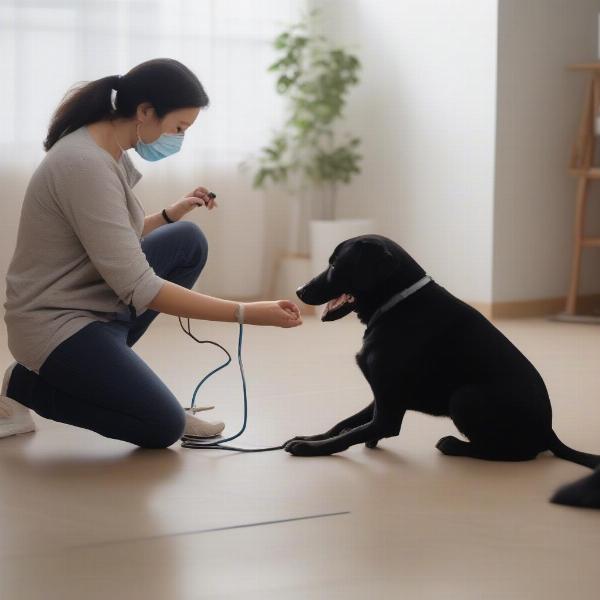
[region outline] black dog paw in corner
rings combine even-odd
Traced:
[[[558,489],[552,497],[551,502],[562,505],[586,508],[600,508],[600,467],[598,467],[594,473],[570,484],[565,485]]]

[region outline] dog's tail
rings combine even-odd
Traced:
[[[553,430],[552,430],[550,434],[548,443],[549,449],[555,456],[593,469],[600,466],[600,456],[582,452],[575,450],[567,446],[561,441]]]

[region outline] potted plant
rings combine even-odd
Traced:
[[[283,127],[273,135],[271,142],[261,150],[253,180],[254,187],[263,188],[272,184],[285,187],[292,202],[292,209],[288,242],[288,256],[296,261],[294,268],[299,275],[298,259],[310,252],[312,267],[308,267],[313,274],[321,271],[335,245],[346,238],[372,231],[373,224],[371,219],[336,219],[339,187],[349,183],[360,170],[361,156],[359,152],[360,139],[349,134],[339,135],[338,128],[349,91],[357,84],[360,65],[358,58],[339,47],[334,46],[322,35],[316,33],[317,12],[313,11],[299,23],[292,25],[273,41],[279,57],[268,69],[277,75],[276,91],[287,100],[287,116]]]

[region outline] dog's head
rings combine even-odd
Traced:
[[[320,274],[296,291],[298,296],[305,304],[314,305],[327,304],[322,317],[322,321],[331,321],[339,319],[354,311],[358,313],[361,320],[366,321],[372,313],[388,298],[401,289],[406,288],[425,275],[424,271],[409,254],[393,241],[385,237],[377,235],[364,235],[344,241],[336,247],[329,260],[329,266]]]

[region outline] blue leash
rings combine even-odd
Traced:
[[[243,338],[243,325],[240,321],[239,328],[237,357],[242,381],[244,406],[243,411],[243,423],[239,432],[234,435],[227,438],[211,442],[202,437],[189,435],[184,435],[182,439],[182,447],[186,448],[199,449],[224,450],[242,452],[263,452],[283,449],[283,445],[279,446],[253,449],[241,448],[225,445],[224,444],[237,438],[243,434],[247,425],[248,407],[246,383],[241,353]],[[232,360],[230,353],[222,346],[215,342],[208,340],[199,340],[192,334],[190,324],[190,318],[187,319],[187,331],[184,327],[180,317],[178,317],[179,323],[183,331],[197,343],[214,345],[224,351],[228,358],[224,363],[212,371],[201,380],[196,387],[192,396],[191,405],[191,411],[195,406],[196,396],[203,383],[213,375],[230,364]]]

